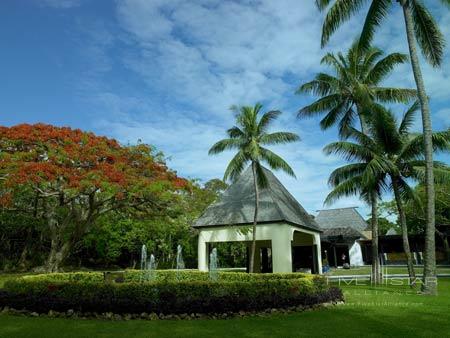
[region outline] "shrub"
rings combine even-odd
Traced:
[[[7,305],[14,308],[40,312],[73,310],[84,312],[140,313],[145,312],[166,313],[214,313],[261,310],[269,308],[278,308],[301,305],[305,306],[342,299],[342,292],[338,289],[329,287],[321,277],[292,274],[254,274],[250,275],[233,273],[221,274],[221,280],[214,282],[206,280],[208,274],[190,271],[178,274],[179,281],[176,273],[167,271],[160,273],[157,281],[141,283],[132,280],[141,276],[135,270],[126,274],[128,282],[120,283],[103,283],[101,273],[88,273],[37,275],[10,280],[5,283],[5,292],[0,294],[0,305]]]
[[[219,281],[248,281],[261,280],[296,279],[305,278],[309,279],[314,278],[315,275],[299,273],[284,273],[262,274],[251,274],[240,272],[219,272]],[[76,272],[72,273],[56,273],[32,275],[21,277],[27,280],[39,280],[52,282],[63,281],[86,282],[101,282],[104,280],[102,272]],[[180,271],[172,270],[157,270],[155,281],[165,282],[186,281],[209,281],[209,274],[206,272],[202,272],[195,270],[184,270]],[[126,270],[124,273],[124,282],[141,282],[144,272],[141,270]]]

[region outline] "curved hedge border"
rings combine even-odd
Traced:
[[[106,283],[98,280],[98,273],[57,274],[28,276],[7,281],[5,285],[5,292],[0,294],[0,305],[44,313],[51,311],[66,311],[70,309],[81,312],[111,312],[120,314],[129,313],[156,313],[171,314],[194,313],[220,313],[246,311],[259,311],[271,308],[283,308],[295,306],[310,306],[322,303],[343,300],[341,289],[329,287],[322,277],[291,274],[270,275],[222,273],[221,280],[214,282],[202,280],[207,274],[195,272],[185,272],[185,280],[174,281],[177,277],[175,272],[159,273],[158,281],[141,283],[133,281],[134,277],[140,277],[140,274],[126,279],[125,283]]]
[[[240,272],[218,272],[218,281],[243,281],[270,280],[303,279],[301,278],[311,279],[319,276],[310,274],[298,273],[282,273],[260,274],[251,274]],[[73,272],[69,273],[57,273],[30,275],[21,277],[26,280],[31,280],[36,281],[38,280],[56,282],[60,281],[87,282],[104,282],[104,277],[103,272]],[[172,270],[157,270],[155,274],[155,282],[195,281],[210,281],[208,272],[202,272],[195,270],[184,270],[180,271]],[[141,282],[142,278],[145,273],[141,270],[123,270],[124,282]]]

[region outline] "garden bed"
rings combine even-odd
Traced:
[[[142,281],[143,276],[141,271],[126,271],[122,283],[108,283],[104,282],[102,273],[69,273],[26,276],[7,281],[0,295],[0,306],[8,306],[15,309],[24,309],[38,313],[47,313],[51,311],[63,312],[131,314],[151,313],[158,314],[216,314],[261,311],[274,308],[278,309],[300,307],[309,307],[324,303],[341,301],[343,297],[340,289],[329,287],[323,277],[303,274],[264,274],[220,273],[217,281],[209,281],[207,273],[192,271],[175,272],[171,271],[158,271],[153,281]]]

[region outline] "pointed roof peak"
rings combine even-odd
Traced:
[[[206,227],[232,225],[249,224],[253,223],[255,204],[255,195],[253,179],[253,173],[250,166],[242,172],[239,177],[219,198],[219,199],[208,207],[200,218],[195,222],[194,227]],[[287,190],[273,173],[268,168],[262,167],[267,178],[268,184],[267,188],[260,189],[259,194],[259,204],[258,223],[281,222],[288,222],[311,230],[320,231],[320,229],[316,222]]]

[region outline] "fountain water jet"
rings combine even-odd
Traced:
[[[210,280],[215,281],[219,280],[218,279],[218,266],[217,249],[215,248],[213,248],[211,254],[210,253],[209,268],[209,276]]]
[[[185,267],[182,255],[182,247],[183,246],[179,245],[177,247],[176,267],[177,273],[177,279],[179,279],[180,275],[179,276],[179,271],[185,268]]]
[[[152,255],[151,253],[150,258],[147,264],[146,279],[146,281],[154,281],[156,278],[156,265],[155,258],[153,254]]]
[[[140,266],[140,270],[142,270],[141,279],[141,280],[145,280],[145,272],[147,268],[147,248],[145,244],[143,244],[141,248],[141,257]]]

